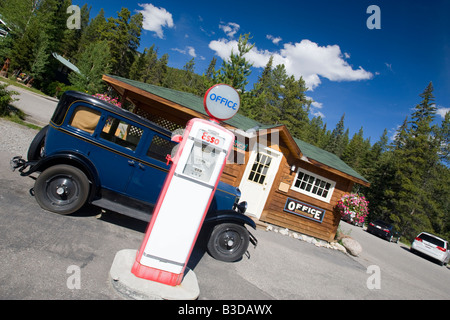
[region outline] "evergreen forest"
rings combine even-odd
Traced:
[[[139,52],[144,17],[139,13],[134,14],[124,7],[114,17],[106,18],[103,10],[93,17],[88,3],[81,8],[81,29],[68,29],[66,25],[70,15],[66,12],[72,0],[0,0],[0,16],[9,28],[8,36],[0,38],[0,64],[10,58],[10,73],[19,70],[32,76],[34,87],[49,95],[56,95],[58,90],[74,89],[92,94],[105,92],[106,88],[101,78],[103,74],[111,74],[143,82],[203,96],[207,89],[217,83],[227,83],[240,90],[242,99],[241,114],[265,124],[285,124],[293,136],[336,155],[371,182],[371,187],[356,186],[354,191],[364,194],[369,201],[369,220],[380,219],[391,222],[404,238],[411,240],[421,231],[431,232],[450,240],[450,176],[449,159],[450,113],[442,120],[436,117],[436,100],[433,94],[433,83],[424,83],[423,92],[417,92],[417,104],[398,129],[393,140],[389,140],[387,129],[376,141],[364,137],[363,127],[350,138],[344,114],[334,128],[328,128],[321,116],[310,116],[311,100],[306,97],[305,82],[287,74],[284,64],[274,66],[271,58],[250,90],[248,79],[252,71],[252,64],[244,57],[253,47],[251,34],[240,35],[238,50],[219,65],[214,56],[206,70],[196,71],[194,58],[186,62],[182,70],[168,67],[169,55],[161,52],[153,45]],[[54,51],[77,66],[81,73],[71,72],[66,82],[57,81],[55,74],[60,66],[52,56]]]

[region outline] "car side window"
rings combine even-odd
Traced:
[[[167,162],[166,158],[169,153],[170,155],[172,151],[175,146],[177,146],[177,143],[173,142],[158,135],[154,135],[153,139],[147,152],[147,156],[154,159],[164,162]]]
[[[131,150],[135,151],[138,144],[143,134],[144,130],[140,128],[130,124],[128,122],[109,116],[106,121],[103,129],[100,136],[104,139]]]
[[[75,128],[79,129],[88,133],[92,135],[93,134],[100,119],[101,113],[88,107],[84,106],[78,106],[74,111],[71,119],[69,125]]]

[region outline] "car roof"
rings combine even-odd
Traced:
[[[148,119],[142,117],[136,114],[122,108],[116,106],[110,103],[95,97],[81,92],[75,91],[66,91],[61,99],[65,99],[72,100],[73,103],[77,100],[80,100],[88,102],[96,106],[129,119],[130,120],[145,126],[148,127],[158,129],[156,130],[161,131],[170,137],[172,133],[168,130],[156,124]]]

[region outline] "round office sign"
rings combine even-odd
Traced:
[[[238,111],[240,107],[240,96],[236,89],[228,85],[224,84],[217,84],[210,88],[206,93],[204,99],[204,106],[206,111],[209,116],[215,119],[223,121],[232,118]]]

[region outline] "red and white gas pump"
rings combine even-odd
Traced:
[[[173,286],[179,285],[182,281],[185,269],[218,184],[229,154],[236,138],[232,132],[219,125],[217,120],[227,120],[234,116],[240,108],[240,98],[238,92],[233,88],[227,85],[220,84],[209,89],[204,98],[204,103],[207,113],[211,116],[211,120],[195,119],[189,121],[182,137],[178,136],[175,141],[180,142],[176,155],[171,159],[173,164],[169,172],[155,208],[144,239],[132,268],[132,273],[137,277]]]

